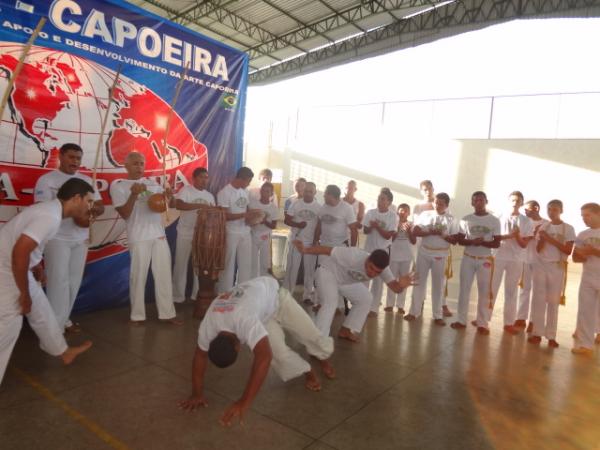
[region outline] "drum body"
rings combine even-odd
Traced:
[[[226,214],[225,210],[217,207],[206,207],[198,210],[192,246],[192,258],[194,270],[194,275],[198,277],[199,287],[194,314],[196,318],[203,318],[212,300],[216,297],[215,286],[220,271],[224,269],[225,258]]]

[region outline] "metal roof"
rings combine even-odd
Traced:
[[[249,54],[251,84],[264,84],[355,60],[428,42],[512,19],[542,17],[600,17],[600,0],[195,0],[128,0],[134,4]]]

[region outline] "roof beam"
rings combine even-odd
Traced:
[[[497,23],[521,17],[548,16],[562,16],[571,11],[582,17],[596,17],[600,15],[600,0],[459,0],[406,19],[401,19],[391,24],[303,55],[254,72],[250,74],[250,82],[255,85],[262,84],[318,70],[344,62],[360,59],[393,50],[412,46],[435,40],[448,35],[463,32],[467,29],[478,29]]]

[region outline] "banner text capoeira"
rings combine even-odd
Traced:
[[[26,58],[21,72],[11,89],[0,127],[0,226],[20,209],[32,203],[34,186],[39,176],[58,167],[58,149],[66,142],[77,142],[84,150],[81,172],[90,175],[95,169],[98,186],[107,209],[94,225],[86,275],[81,294],[86,299],[83,309],[108,306],[126,300],[126,279],[114,280],[114,291],[102,281],[102,300],[92,293],[96,285],[88,281],[100,279],[94,271],[100,264],[108,263],[115,273],[125,277],[127,272],[114,263],[126,264],[122,254],[126,247],[123,222],[112,208],[109,190],[111,183],[126,176],[124,165],[126,155],[133,149],[145,155],[147,175],[162,181],[164,165],[168,181],[176,190],[191,181],[191,174],[196,167],[208,167],[211,176],[210,191],[217,192],[241,164],[243,123],[248,69],[247,55],[127,3],[116,0],[40,0],[14,1],[0,0],[0,95],[8,88],[8,81],[16,69],[25,43],[43,16],[47,21]],[[171,115],[171,104],[185,67],[186,74],[176,106]],[[108,92],[119,70],[120,76],[110,102]],[[109,118],[107,128],[101,140],[101,122],[107,113]],[[99,140],[101,150],[96,162],[96,150]],[[166,128],[171,116],[168,136]],[[82,309],[80,299],[76,307]]]

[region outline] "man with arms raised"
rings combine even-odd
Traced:
[[[29,324],[40,339],[40,347],[49,354],[60,357],[65,364],[70,364],[78,355],[91,347],[92,343],[88,340],[79,346],[69,348],[63,336],[63,329],[58,323],[39,282],[43,277],[43,270],[40,265],[44,246],[59,230],[63,219],[68,218],[86,219],[93,201],[91,185],[80,179],[74,178],[65,182],[58,191],[54,200],[33,205],[15,216],[0,229],[0,308],[0,382],[1,382],[13,348],[18,338],[22,324],[22,316],[27,316]]]

